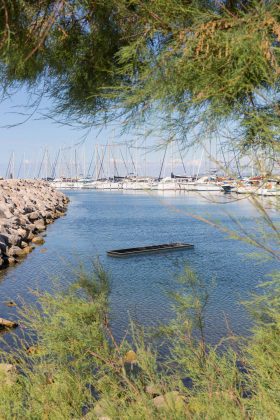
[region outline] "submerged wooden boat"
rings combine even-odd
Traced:
[[[185,249],[189,249],[194,247],[194,245],[185,243],[179,243],[181,242],[177,243],[174,243],[155,245],[140,247],[131,248],[114,250],[107,251],[107,255],[113,257],[124,257],[134,255],[149,253],[161,252]]]

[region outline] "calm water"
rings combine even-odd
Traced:
[[[257,224],[260,218],[257,212],[247,200],[231,202],[230,195],[213,195],[221,204],[210,201],[195,193],[181,195],[173,193],[161,195],[156,194],[90,191],[67,191],[71,200],[66,217],[61,218],[48,228],[45,243],[46,252],[42,254],[40,246],[19,265],[0,273],[0,313],[2,317],[16,318],[16,309],[5,306],[4,301],[11,299],[17,301],[21,297],[27,302],[33,299],[29,289],[50,289],[53,277],[58,277],[63,284],[74,279],[73,271],[81,261],[88,267],[95,256],[99,255],[101,260],[110,272],[112,280],[111,307],[113,327],[116,335],[120,338],[127,326],[129,316],[145,325],[154,325],[171,317],[172,313],[167,292],[178,288],[175,277],[186,263],[193,269],[209,284],[215,277],[215,286],[212,290],[208,309],[207,324],[208,339],[215,343],[225,332],[225,316],[229,321],[231,328],[237,333],[246,333],[250,324],[249,318],[239,301],[247,297],[265,278],[266,274],[277,268],[273,262],[259,263],[245,255],[254,250],[247,245],[238,241],[228,239],[227,235],[208,225],[185,214],[185,212],[214,219],[228,226],[234,224],[225,212],[230,213],[247,229]],[[106,256],[106,251],[110,249],[157,243],[171,242],[184,241],[195,245],[195,249],[170,253],[132,257],[125,259],[114,259]],[[279,214],[272,212],[271,216],[279,221]]]

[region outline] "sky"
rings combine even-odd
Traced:
[[[51,119],[46,117],[46,109],[51,107],[52,103],[48,100],[43,98],[38,109],[34,114],[27,107],[29,96],[25,89],[21,89],[0,104],[0,176],[5,176],[13,172],[15,177],[37,177],[52,176],[54,164],[59,151],[59,156],[55,176],[63,175],[68,176],[70,171],[74,175],[87,175],[88,170],[97,173],[101,170],[95,163],[103,159],[102,171],[104,175],[126,175],[128,171],[143,175],[159,176],[165,149],[155,152],[155,146],[159,139],[149,138],[144,141],[139,133],[131,132],[120,137],[121,123],[117,122],[112,125],[103,128],[93,127],[89,134],[84,130],[74,128],[56,123]],[[162,170],[161,176],[169,176],[171,171],[181,174],[185,172],[179,151],[168,149]],[[189,173],[196,173],[200,165],[201,153],[183,152],[184,165]],[[128,151],[124,144],[132,141],[135,146]],[[115,143],[116,145],[106,149],[106,143]],[[206,164],[203,162],[201,168]]]
[[[132,173],[142,176],[168,177],[172,172],[179,176],[185,174],[194,176],[211,172],[217,168],[216,164],[207,158],[207,154],[199,147],[179,151],[178,145],[169,146],[165,156],[165,146],[158,150],[159,143],[165,144],[158,133],[145,139],[145,126],[138,131],[132,131],[121,136],[122,125],[120,121],[105,127],[93,127],[90,131],[78,129],[65,124],[59,124],[52,119],[47,117],[47,110],[54,107],[51,100],[46,98],[41,99],[38,109],[33,113],[27,106],[30,100],[30,92],[23,88],[0,103],[0,176],[6,177],[13,173],[13,177],[38,178],[50,176],[58,177],[63,176],[84,176],[91,175],[101,177],[106,177],[116,175],[123,176]],[[230,154],[226,155],[220,151],[214,158],[221,162],[220,167],[224,166],[224,158],[232,162],[231,173],[237,173],[236,162]],[[244,158],[242,175],[254,174],[251,168],[250,159]],[[36,97],[36,93],[32,97],[32,102]],[[133,146],[128,149],[127,144]],[[207,148],[207,139],[204,140]]]
[[[77,143],[81,142],[82,138],[85,133],[79,130],[75,130],[67,125],[63,126],[43,117],[46,108],[52,104],[49,101],[43,100],[37,112],[29,118],[27,114],[31,112],[25,108],[28,100],[28,96],[25,90],[23,89],[0,104],[0,113],[1,117],[0,126],[0,175],[6,171],[8,163],[13,151],[15,155],[15,165],[19,165],[24,156],[25,161],[34,163],[42,158],[45,148],[47,147],[51,155],[56,153],[59,148],[65,146],[72,146]],[[86,141],[87,145],[92,141],[96,141],[97,135],[99,143],[106,142],[108,134],[108,130],[104,130],[99,134],[100,129],[92,130]],[[12,125],[16,126],[8,127]]]

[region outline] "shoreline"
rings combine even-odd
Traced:
[[[31,252],[36,246],[44,243],[44,239],[40,234],[46,230],[47,226],[66,213],[67,207],[70,200],[65,194],[55,189],[48,183],[44,181],[10,179],[12,180],[0,180],[0,269],[16,264]]]

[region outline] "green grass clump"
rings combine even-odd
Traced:
[[[92,275],[79,274],[77,281],[66,291],[38,294],[36,306],[24,308],[21,313],[22,321],[28,328],[29,336],[24,339],[14,336],[14,348],[9,352],[1,352],[1,362],[16,366],[17,371],[6,371],[0,368],[0,418],[11,419],[82,419],[160,419],[239,419],[250,418],[275,419],[280,417],[280,292],[276,275],[273,281],[266,285],[266,293],[255,297],[248,307],[257,314],[253,335],[246,340],[232,336],[227,337],[215,346],[211,346],[206,342],[204,333],[205,313],[208,295],[205,285],[187,268],[180,278],[180,293],[173,294],[176,317],[169,324],[156,330],[167,348],[164,356],[156,351],[159,338],[132,324],[130,330],[131,341],[125,337],[121,342],[115,340],[110,326],[108,309],[109,279],[101,265],[97,263]]]

